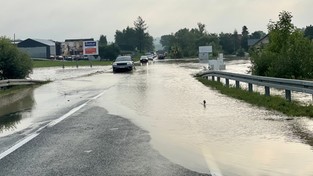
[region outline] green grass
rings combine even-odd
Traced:
[[[306,116],[312,118],[313,116],[313,106],[311,105],[301,105],[299,102],[293,101],[290,102],[283,98],[279,96],[266,96],[261,94],[257,92],[249,92],[245,90],[236,88],[234,87],[227,87],[223,85],[223,84],[219,82],[213,81],[203,78],[197,77],[196,79],[198,80],[205,85],[217,90],[221,93],[230,97],[232,97],[246,102],[259,107],[263,107],[269,110],[274,110],[282,113],[288,116]]]
[[[63,67],[64,64],[64,67],[76,67],[77,65],[80,66],[90,66],[91,63],[93,67],[94,66],[102,66],[111,65],[112,63],[112,61],[76,61],[68,61],[50,60],[33,60],[33,66],[34,68],[43,67]]]

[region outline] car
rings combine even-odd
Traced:
[[[58,55],[56,59],[59,60],[64,60],[64,57],[61,55],[59,55],[59,57]]]
[[[147,63],[149,61],[147,56],[141,56],[140,59],[140,63]]]
[[[164,59],[166,57],[162,54],[158,54],[158,59]]]
[[[147,56],[148,58],[148,60],[153,60],[153,58],[154,58],[152,54],[151,54]]]
[[[131,57],[132,56],[118,56],[112,65],[113,71],[113,72],[124,71],[132,71],[134,68],[134,63]]]

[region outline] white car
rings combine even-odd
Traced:
[[[140,59],[140,63],[147,63],[149,61],[147,56],[141,56]]]
[[[113,72],[124,71],[132,71],[134,68],[134,63],[131,57],[132,56],[118,56],[113,64],[112,63]]]

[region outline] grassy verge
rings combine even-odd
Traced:
[[[312,118],[313,118],[313,106],[311,105],[305,106],[295,101],[288,102],[288,101],[283,98],[279,96],[266,96],[261,94],[257,92],[249,92],[245,90],[239,89],[233,87],[229,87],[229,88],[225,86],[221,83],[203,78],[197,77],[196,79],[198,80],[205,85],[217,90],[221,93],[226,95],[246,102],[260,107],[263,107],[269,110],[274,110],[282,113],[289,116],[306,116]]]
[[[67,61],[49,60],[33,60],[33,66],[34,68],[43,67],[63,67],[64,64],[64,67],[71,67],[75,66],[76,68],[77,64],[79,66],[90,66],[92,63],[92,66],[102,66],[111,65],[112,63],[112,61],[76,61]]]

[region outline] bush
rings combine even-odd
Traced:
[[[11,44],[10,40],[4,37],[0,37],[0,79],[23,79],[27,77],[32,71],[32,63],[31,59],[27,54],[20,51],[17,47],[12,44]]]
[[[102,59],[109,60],[113,60],[120,54],[120,50],[118,46],[114,44],[110,44],[112,45],[102,46],[100,46],[99,49],[99,54],[101,58]]]
[[[239,57],[244,57],[245,55],[245,50],[242,48],[241,48],[238,50],[236,55]]]

